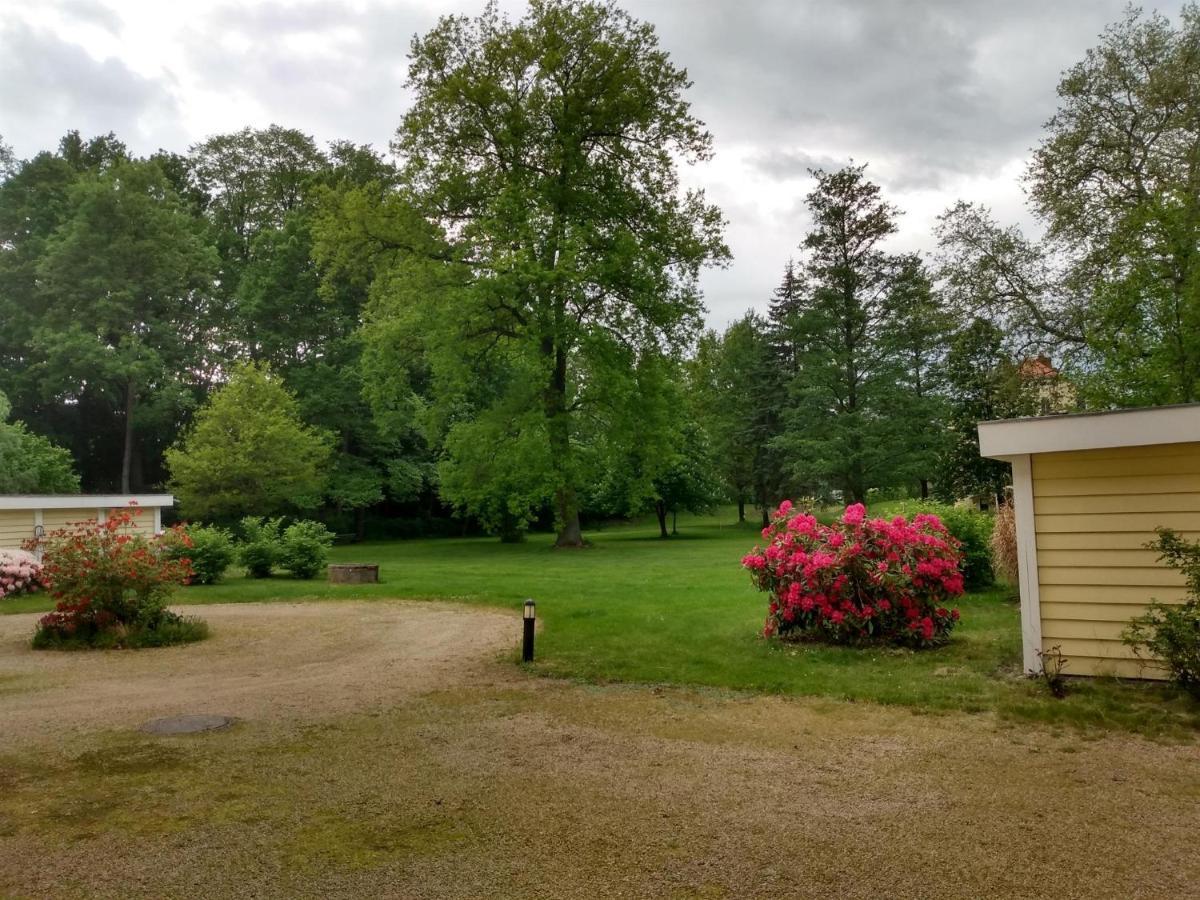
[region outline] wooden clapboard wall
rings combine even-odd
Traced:
[[[1180,602],[1185,596],[1183,576],[1156,561],[1156,552],[1145,548],[1158,526],[1172,527],[1191,539],[1200,538],[1200,442],[1035,454],[1031,460],[1043,649],[1058,645],[1070,660],[1068,673],[1159,677],[1159,670],[1142,665],[1120,639],[1121,629],[1151,601]]]

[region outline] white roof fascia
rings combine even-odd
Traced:
[[[0,495],[0,510],[75,509],[121,508],[133,504],[147,508],[174,506],[175,498],[169,494],[111,494],[109,495]]]
[[[978,432],[981,456],[1006,460],[1021,455],[1095,449],[1200,442],[1200,403],[1174,406],[1124,410],[1090,414],[1077,414],[980,422]]]

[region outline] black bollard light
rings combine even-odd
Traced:
[[[525,663],[533,662],[534,657],[534,641],[536,617],[536,605],[532,599],[527,599],[524,604],[523,622],[524,628],[522,658]]]

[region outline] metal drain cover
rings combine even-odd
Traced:
[[[234,723],[235,719],[231,717],[218,715],[187,715],[155,719],[142,725],[140,730],[145,733],[161,735],[173,735],[199,733],[223,729]]]

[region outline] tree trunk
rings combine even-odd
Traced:
[[[577,492],[573,483],[574,475],[571,463],[572,453],[570,441],[570,415],[566,407],[567,354],[562,347],[556,348],[552,340],[543,340],[543,351],[554,359],[553,374],[545,396],[545,412],[548,422],[551,455],[557,470],[559,485],[555,492],[555,514],[557,533],[555,546],[561,548],[579,548],[584,546],[580,524]]]
[[[664,539],[669,538],[666,522],[666,510],[665,503],[661,500],[655,501],[655,511],[660,528],[660,537]]]
[[[125,401],[124,441],[121,471],[121,492],[127,494],[131,492],[131,473],[133,453],[133,441],[134,435],[133,420],[136,401],[136,394],[134,382],[131,378],[126,384]]]
[[[745,499],[739,498],[738,503],[738,524],[744,523],[746,519],[745,512]]]
[[[356,542],[361,542],[365,540],[365,507],[358,507],[355,511],[355,538]]]
[[[920,481],[920,496],[922,500],[927,500],[929,497],[929,480],[923,477]]]

